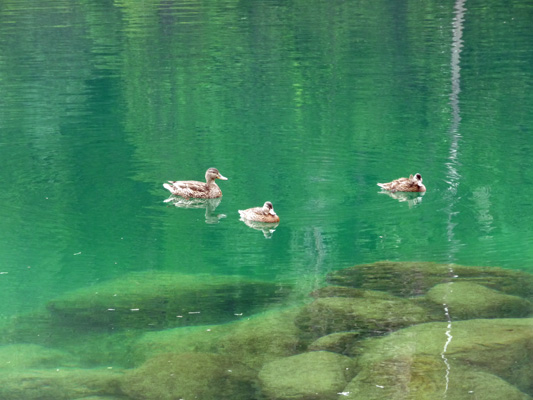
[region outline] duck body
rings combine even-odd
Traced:
[[[206,177],[206,182],[194,181],[169,181],[163,184],[163,187],[170,191],[173,195],[182,197],[186,199],[193,198],[208,199],[222,197],[222,192],[218,185],[215,182],[216,179],[227,180],[227,178],[221,175],[216,168],[209,168],[206,172],[205,179]]]
[[[268,223],[277,223],[281,220],[274,210],[271,202],[268,201],[264,203],[263,207],[257,207],[244,210],[238,210],[242,220],[261,222]]]
[[[400,178],[387,183],[378,183],[377,185],[386,190],[393,192],[425,192],[426,188],[422,182],[422,178],[420,174],[416,173],[415,175],[412,175],[408,178]]]

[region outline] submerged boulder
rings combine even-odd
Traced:
[[[66,352],[55,349],[49,348],[35,344],[14,344],[10,345],[0,346],[0,371],[4,369],[17,369],[40,368],[56,368],[62,366],[67,366],[73,364],[74,360],[72,356]]]
[[[340,297],[333,297],[319,298],[303,308],[296,320],[297,326],[304,332],[316,338],[336,332],[357,331],[364,335],[374,335],[386,333],[404,327],[434,320],[426,309],[409,300],[384,294],[380,297],[369,291],[372,295],[354,298]]]
[[[432,287],[438,284],[454,281],[466,281],[479,284],[505,293],[527,298],[533,297],[533,275],[521,271],[490,267],[465,266],[453,264],[442,264],[430,262],[401,262],[381,261],[370,264],[364,264],[331,272],[327,276],[327,281],[331,284],[356,288],[385,291],[398,296],[409,297],[423,295]]]
[[[57,323],[67,324],[72,328],[86,329],[103,328],[140,328],[149,329],[191,325],[216,324],[238,319],[238,315],[255,313],[283,299],[289,291],[287,286],[271,282],[250,280],[232,276],[213,276],[191,275],[152,272],[132,274],[128,276],[89,287],[76,290],[48,302],[47,307]]]
[[[533,393],[533,386],[530,377],[533,366],[533,319],[479,319],[446,323],[428,323],[402,329],[387,336],[366,341],[362,354],[357,359],[359,374],[344,390],[350,393],[348,399],[381,399],[385,398],[398,399],[408,398],[421,399],[433,399],[449,391],[458,395],[448,397],[456,399],[470,398],[489,399],[530,399],[525,393]],[[500,378],[488,384],[493,375]],[[477,397],[468,397],[468,391],[475,393]]]
[[[385,362],[363,370],[346,386],[338,400],[384,400],[403,400],[407,399],[420,400],[446,399],[461,400],[531,400],[531,397],[503,379],[493,374],[474,369],[458,366],[448,369],[442,360],[437,357],[430,358],[426,357],[413,356],[405,359],[397,359],[392,362]]]
[[[225,355],[235,361],[246,365],[252,368],[259,368],[266,362],[296,354],[300,349],[299,332],[293,321],[297,310],[274,310],[264,313],[257,314],[249,318],[226,324],[205,326],[183,327],[145,333],[136,343],[134,347],[134,355],[137,360],[145,360],[156,355],[164,353],[180,353],[195,352],[216,353]]]
[[[234,324],[229,334],[223,337],[219,342],[219,352],[239,361],[253,368],[260,368],[263,364],[280,358],[294,355],[301,351],[300,333],[294,322],[295,317],[300,309],[278,310],[257,315]]]
[[[147,400],[155,399],[162,400],[189,399],[216,400],[222,399],[243,400],[249,400],[254,389],[255,372],[220,355],[203,353],[185,353],[183,354],[164,354],[156,356],[148,361],[140,367],[126,373],[121,386],[124,393],[132,399]]]
[[[336,399],[338,394],[346,385],[354,375],[353,360],[348,357],[325,351],[318,351],[300,354],[271,362],[264,365],[259,374],[259,380],[263,395],[270,400],[321,400]]]
[[[62,368],[58,369],[39,370],[27,369],[5,371],[0,374],[0,399],[5,400],[66,400],[79,399],[91,396],[122,396],[119,386],[122,373],[109,369],[78,369]]]
[[[465,319],[484,318],[525,317],[531,313],[532,307],[530,302],[520,297],[506,294],[474,283],[459,281],[436,285],[427,292],[426,297],[428,300],[436,304],[446,304],[452,319]]]
[[[362,338],[360,332],[340,332],[338,333],[334,333],[329,335],[323,336],[311,343],[308,347],[307,351],[328,351],[345,355],[349,355],[352,351],[353,345]]]

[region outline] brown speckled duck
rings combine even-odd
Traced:
[[[221,175],[216,168],[209,168],[206,172],[205,176],[206,182],[192,181],[169,181],[169,183],[165,183],[162,185],[174,195],[182,197],[186,199],[193,198],[200,198],[204,199],[217,198],[222,196],[222,192],[215,182],[216,179],[227,180],[227,178]]]
[[[408,178],[400,178],[387,183],[378,183],[377,185],[386,190],[393,192],[425,192],[427,188],[423,185],[421,176],[418,172],[414,176],[412,175]]]
[[[264,203],[263,207],[257,207],[244,210],[238,210],[242,220],[262,222],[269,223],[276,223],[280,221],[279,216],[274,212],[273,206],[271,202],[268,201]]]

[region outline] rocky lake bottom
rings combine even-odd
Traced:
[[[204,276],[153,272],[139,273],[73,291],[48,302],[45,309],[5,320],[0,327],[0,398],[32,400],[227,399],[237,400],[420,399],[531,399],[533,395],[531,372],[533,368],[533,275],[517,270],[420,262],[393,262],[383,261],[329,272],[320,288],[301,298],[289,284],[261,281],[235,276]]]

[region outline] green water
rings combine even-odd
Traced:
[[[210,1],[48,1],[4,0],[0,5],[0,256],[0,315],[5,318],[37,309],[56,296],[134,272],[153,271],[234,275],[292,283],[303,291],[314,289],[328,271],[380,260],[452,262],[465,265],[496,266],[533,272],[533,173],[531,167],[533,112],[533,7],[530,2],[465,1]],[[214,214],[226,215],[213,224],[202,209],[181,209],[163,201],[168,197],[161,184],[167,180],[203,179],[206,168],[215,166],[229,180],[218,182],[224,195]],[[429,191],[415,201],[399,201],[379,192],[378,183],[418,172]],[[240,222],[237,210],[261,205],[269,199],[282,221],[269,238]]]

